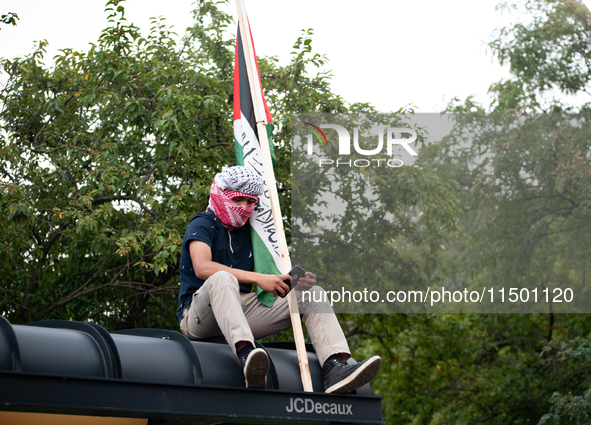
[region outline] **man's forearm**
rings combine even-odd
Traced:
[[[256,284],[256,277],[259,273],[233,268],[224,265],[213,261],[204,261],[202,260],[198,267],[194,267],[196,276],[201,279],[205,280],[207,279],[217,272],[222,271],[227,272],[236,277],[239,283]]]

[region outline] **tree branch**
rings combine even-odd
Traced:
[[[15,180],[14,178],[4,167],[0,166],[0,171],[1,171],[14,182],[15,182]]]
[[[120,195],[122,196],[104,196],[93,199],[91,202],[92,205],[97,205],[108,202],[122,200],[132,200],[132,198],[128,196],[124,195]]]
[[[218,146],[231,146],[232,144],[228,142],[221,142],[213,144],[205,147],[206,150],[211,149]]]
[[[66,222],[59,226],[49,237],[47,241],[43,246],[43,252],[41,257],[37,263],[29,282],[21,307],[21,317],[24,323],[29,322],[30,310],[32,295],[36,289],[41,270],[45,264],[49,251],[53,245],[61,235],[66,227],[67,228],[70,222]]]
[[[68,295],[67,297],[63,298],[52,305],[48,307],[41,313],[36,317],[36,320],[40,320],[44,319],[47,314],[56,308],[70,301],[83,295],[82,291],[86,287],[98,276],[102,273],[103,268],[106,263],[112,256],[117,250],[117,247],[109,253],[100,265],[95,273],[86,282],[73,292]],[[126,268],[123,266],[122,270]],[[117,276],[122,272],[120,271]]]

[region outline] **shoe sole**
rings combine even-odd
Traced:
[[[267,354],[263,349],[257,348],[251,352],[247,359],[244,367],[244,371],[246,388],[267,388],[267,383],[266,379],[270,366],[270,362]]]
[[[349,393],[366,384],[375,376],[381,367],[382,361],[379,356],[374,356],[366,361],[366,362],[362,367],[346,378],[328,388],[324,393],[331,393],[342,394]]]

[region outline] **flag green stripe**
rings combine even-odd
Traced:
[[[255,271],[261,273],[278,275],[282,274],[276,265],[272,255],[258,233],[251,228],[251,235],[255,267]],[[272,306],[276,298],[273,294],[263,290],[257,286],[257,299],[264,305],[270,307]]]

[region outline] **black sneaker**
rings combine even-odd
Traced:
[[[325,391],[327,393],[335,393],[340,394],[349,393],[369,382],[377,373],[381,367],[382,361],[379,356],[374,356],[354,365],[349,365],[339,357],[336,356],[327,360],[322,368],[322,374]]]
[[[243,368],[245,379],[246,388],[267,388],[267,384],[266,380],[267,374],[270,368],[270,362],[267,354],[262,348],[256,348],[248,353],[246,356],[240,357],[240,360]]]

